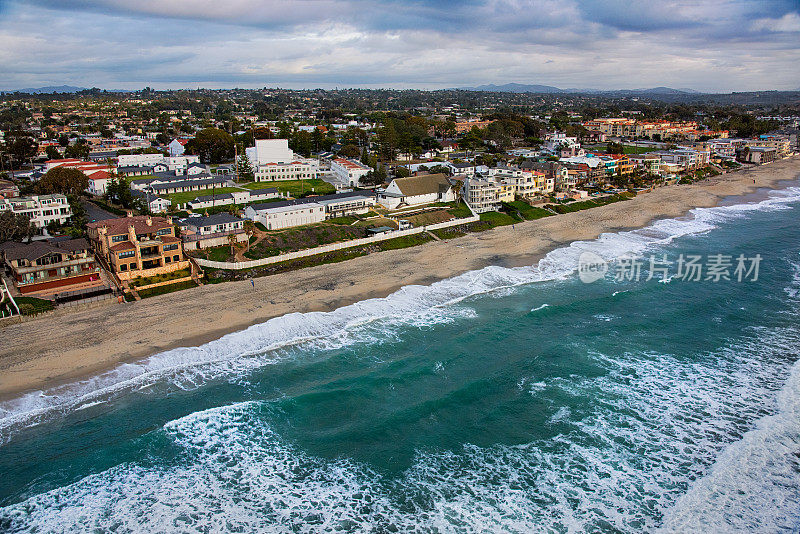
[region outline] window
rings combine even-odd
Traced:
[[[167,228],[159,230],[156,233],[156,235],[167,235],[171,234],[171,230],[170,228]]]
[[[166,256],[165,259],[165,263],[169,263],[171,262],[171,258],[168,256]]]
[[[135,251],[131,250],[132,251],[124,251],[119,253],[118,256],[120,258],[127,258],[135,256]]]
[[[166,251],[177,250],[178,248],[178,244],[176,243],[172,243],[174,244],[168,244],[164,245],[163,250]]]
[[[177,262],[179,261],[179,255],[174,255],[173,258],[174,261]]]
[[[127,235],[115,235],[111,237],[112,242],[116,243],[119,242],[125,241],[127,239]]]
[[[127,264],[120,264],[120,271],[127,271]]]

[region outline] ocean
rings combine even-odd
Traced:
[[[0,526],[1,532],[707,532],[799,532],[800,522],[800,187],[794,184],[782,190],[734,200],[675,219],[658,220],[641,230],[612,233],[555,250],[532,267],[489,267],[426,286],[408,286],[385,298],[367,300],[327,313],[289,314],[198,347],[172,350],[83,381],[0,404]],[[605,277],[585,284],[577,270],[588,251],[608,262]],[[690,257],[702,257],[705,270],[699,280],[682,278],[677,270]],[[736,269],[738,257],[748,259],[749,272]],[[731,260],[727,281],[718,265]]]

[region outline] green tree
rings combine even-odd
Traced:
[[[65,167],[56,167],[51,169],[44,175],[36,185],[36,190],[41,194],[51,194],[58,193],[66,195],[79,195],[88,188],[89,184],[88,178],[84,173],[77,169]]]
[[[47,158],[51,160],[58,159],[62,156],[60,155],[59,151],[55,148],[56,147],[51,145],[46,147],[46,152]]]
[[[77,141],[77,142],[66,147],[64,154],[66,158],[73,158],[80,159],[84,160],[88,158],[90,150],[88,143],[85,140],[81,139]]]
[[[240,179],[246,181],[251,182],[255,180],[255,175],[254,170],[249,159],[246,154],[242,154],[244,155],[239,156],[238,163],[238,172]]]
[[[30,221],[29,217],[24,214],[15,214],[9,210],[0,211],[0,242],[11,241],[21,241],[28,239],[36,233],[36,229]]]
[[[355,158],[360,156],[361,152],[358,146],[354,144],[345,144],[339,152],[339,155],[350,158]]]
[[[10,143],[8,149],[16,165],[19,165],[28,161],[36,156],[38,147],[37,143],[32,138],[24,136],[26,137],[17,137]]]
[[[220,163],[231,160],[234,155],[234,141],[232,136],[225,131],[215,128],[205,128],[197,133],[195,137],[188,142],[186,146],[186,153],[191,154],[198,155],[202,163]]]

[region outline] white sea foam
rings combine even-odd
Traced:
[[[113,370],[83,381],[29,394],[0,404],[0,444],[8,442],[15,430],[73,410],[88,403],[105,400],[153,385],[190,389],[212,380],[240,377],[257,368],[274,363],[287,356],[295,346],[321,350],[337,348],[357,343],[390,342],[400,326],[424,327],[469,316],[472,311],[462,302],[473,296],[506,290],[520,285],[569,277],[576,270],[580,253],[589,250],[609,261],[627,254],[639,254],[648,248],[665,244],[680,236],[706,232],[723,220],[744,216],[751,211],[788,209],[786,204],[800,200],[800,188],[793,187],[775,193],[769,198],[758,203],[695,209],[686,217],[656,221],[644,229],[604,234],[594,241],[579,241],[550,252],[534,267],[512,269],[494,266],[470,272],[426,286],[412,285],[404,287],[385,298],[365,300],[330,312],[292,313],[226,336],[199,347],[179,348],[154,355],[141,362],[121,364]]]
[[[531,309],[530,311],[533,312],[539,311],[546,308],[550,306],[549,304],[545,303],[537,307]]]
[[[418,452],[412,467],[392,478],[350,459],[324,459],[310,456],[276,434],[270,425],[272,406],[266,402],[248,402],[201,411],[166,424],[159,433],[181,450],[176,459],[155,465],[123,464],[0,510],[0,523],[17,532],[162,531],[256,532],[406,531],[427,532],[580,532],[601,531],[637,532],[657,530],[666,511],[666,528],[689,531],[697,524],[706,532],[772,530],[753,522],[718,522],[717,508],[735,513],[737,493],[742,487],[756,498],[753,508],[740,508],[778,526],[784,517],[769,510],[754,510],[758,504],[790,503],[798,481],[791,479],[791,463],[781,463],[797,443],[799,372],[797,367],[776,401],[775,394],[797,354],[787,354],[786,347],[800,347],[798,331],[774,329],[700,359],[687,360],[666,354],[593,355],[607,373],[599,378],[564,378],[547,385],[592,402],[569,410],[555,407],[551,422],[573,427],[564,433],[524,445],[466,446],[459,450]],[[732,476],[731,466],[747,471],[755,457],[752,473],[786,485],[786,492],[767,503],[758,476]],[[751,421],[771,412],[774,419],[764,419],[750,432]],[[715,503],[721,493],[730,505]],[[708,479],[701,478],[713,463]],[[777,457],[769,453],[778,444]],[[695,520],[696,513],[710,521]]]

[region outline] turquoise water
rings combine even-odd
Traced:
[[[800,528],[800,227],[800,188],[790,188],[761,201],[693,211],[687,218],[659,221],[644,230],[610,234],[552,252],[536,267],[513,269],[491,267],[425,287],[412,285],[385,299],[373,299],[329,313],[291,314],[199,347],[171,351],[89,380],[0,405],[0,532],[251,532],[255,531],[486,532],[797,532]],[[580,252],[590,250],[610,260],[624,254],[762,255],[758,281],[614,281],[613,272],[593,284],[582,284],[574,272]]]

